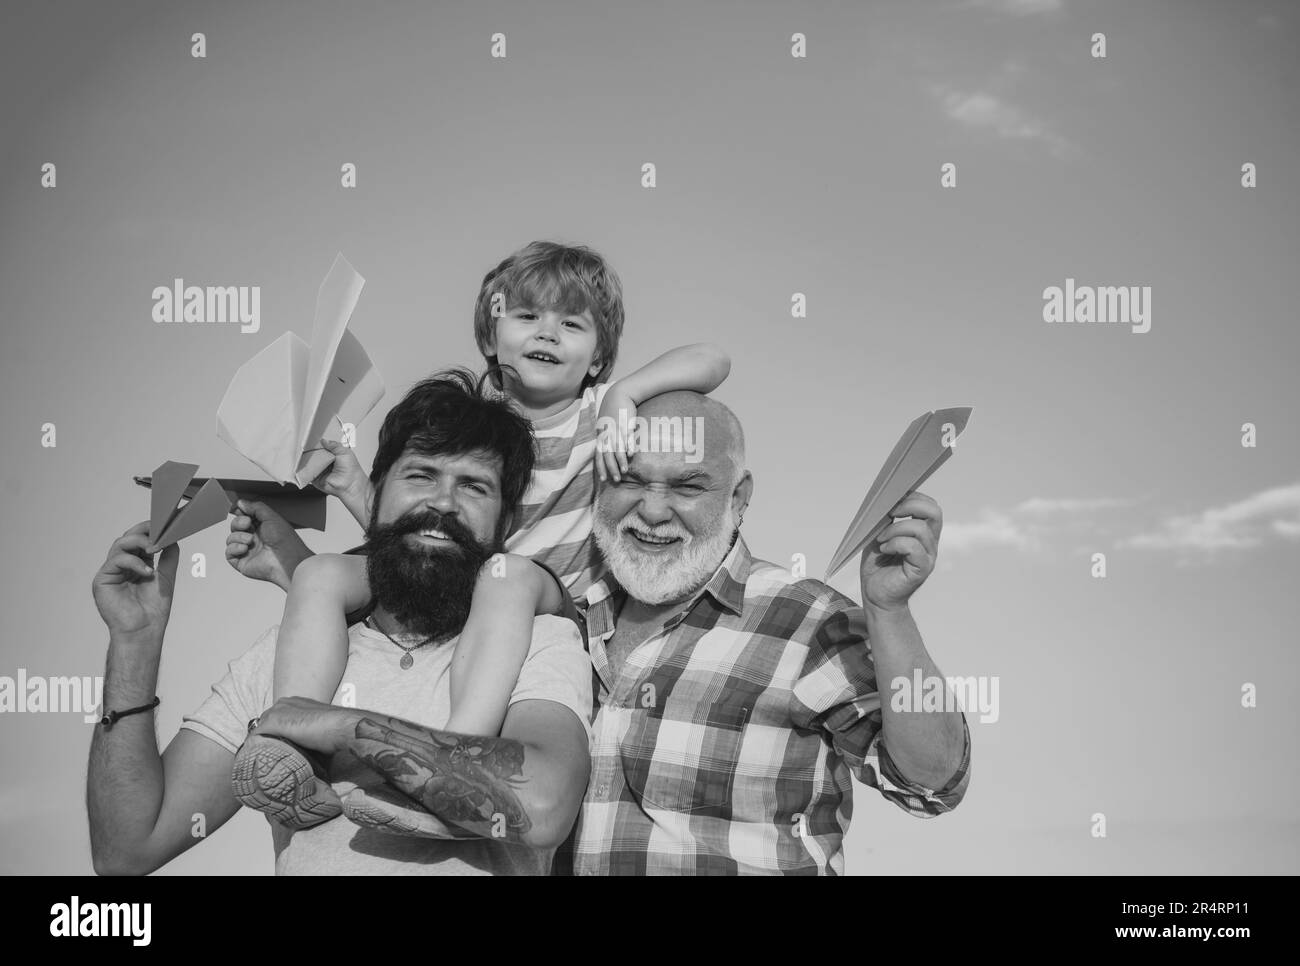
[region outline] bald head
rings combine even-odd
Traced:
[[[673,391],[650,398],[637,407],[638,415],[646,418],[651,445],[657,443],[660,451],[680,448],[673,442],[673,434],[680,433],[681,446],[687,449],[686,461],[712,463],[723,458],[731,464],[730,483],[734,486],[745,471],[745,444],[742,426],[732,410],[723,403],[706,395],[689,391]]]
[[[726,405],[698,393],[675,390],[649,399],[637,406],[634,447],[626,474],[608,480],[597,493],[593,533],[614,577],[632,597],[648,605],[659,606],[686,599],[706,584],[734,543],[752,490],[752,478],[745,468],[744,434],[738,419]]]

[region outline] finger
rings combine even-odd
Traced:
[[[908,536],[899,536],[886,541],[880,545],[880,553],[904,556],[908,562],[923,570],[929,557],[920,541]]]
[[[928,520],[932,519],[941,520],[942,513],[938,503],[932,498],[918,491],[911,491],[890,511],[892,516],[909,516]]]
[[[239,532],[246,532],[254,530],[256,526],[256,521],[250,516],[241,512],[237,512],[231,517],[230,528],[233,534]]]
[[[883,542],[899,536],[911,537],[917,540],[926,548],[927,552],[934,553],[936,548],[937,538],[929,523],[921,519],[908,519],[895,522],[886,528],[878,535],[877,539]]]
[[[137,523],[131,527],[122,534],[122,538],[140,534],[147,534],[151,526],[150,521],[146,520]]]
[[[260,501],[241,500],[236,504],[242,513],[252,518],[254,522],[253,529],[258,525],[267,521],[276,519],[280,516]]]
[[[238,547],[244,550],[250,548],[256,539],[255,534],[240,532],[228,534],[226,541],[227,548]]]
[[[597,452],[595,459],[595,463],[599,481],[603,483],[606,479],[606,472],[604,460],[604,454],[601,452]]]
[[[145,560],[138,556],[124,551],[118,551],[110,554],[101,571],[105,575],[110,577],[147,579],[153,575],[153,570]]]

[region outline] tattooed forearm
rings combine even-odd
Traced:
[[[358,721],[350,748],[363,762],[384,776],[389,783],[439,819],[485,837],[519,841],[533,826],[515,790],[523,780],[524,748],[520,742],[509,739],[463,735],[366,718]]]

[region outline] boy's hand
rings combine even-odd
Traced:
[[[628,467],[628,456],[634,452],[637,405],[630,395],[622,391],[615,385],[608,389],[602,402],[598,422],[600,430],[597,441],[596,465],[599,478],[603,483],[608,477],[617,482]]]
[[[226,542],[226,558],[232,567],[246,577],[272,582],[288,593],[293,574],[300,562],[314,555],[284,518],[261,502],[239,500],[231,522],[231,530]]]
[[[320,446],[334,456],[334,462],[313,481],[313,485],[327,494],[338,498],[353,516],[364,523],[367,515],[370,490],[370,482],[352,449],[337,441],[321,439]]]

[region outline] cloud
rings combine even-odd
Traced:
[[[964,5],[1015,16],[1027,16],[1048,13],[1054,13],[1064,8],[1064,0],[968,0]]]
[[[956,553],[970,552],[981,547],[998,546],[1027,550],[1035,545],[1035,538],[1023,527],[1010,517],[993,510],[985,509],[977,521],[968,523],[945,521],[940,538],[940,550]]]
[[[1236,502],[1190,514],[1173,516],[1167,519],[1155,530],[1139,534],[1120,542],[1119,546],[1157,550],[1193,550],[1210,554],[1226,550],[1245,549],[1262,545],[1276,537],[1288,542],[1300,541],[1300,483],[1263,491]]]
[[[1079,513],[1088,511],[1113,509],[1132,505],[1137,501],[1127,498],[1032,498],[1022,502],[1016,507],[1014,512],[1042,516]]]
[[[1045,123],[988,91],[965,92],[941,86],[933,89],[947,117],[969,129],[991,132],[1002,138],[1038,142],[1046,146],[1053,157],[1066,158],[1076,153],[1076,149],[1068,140],[1056,133]]]

